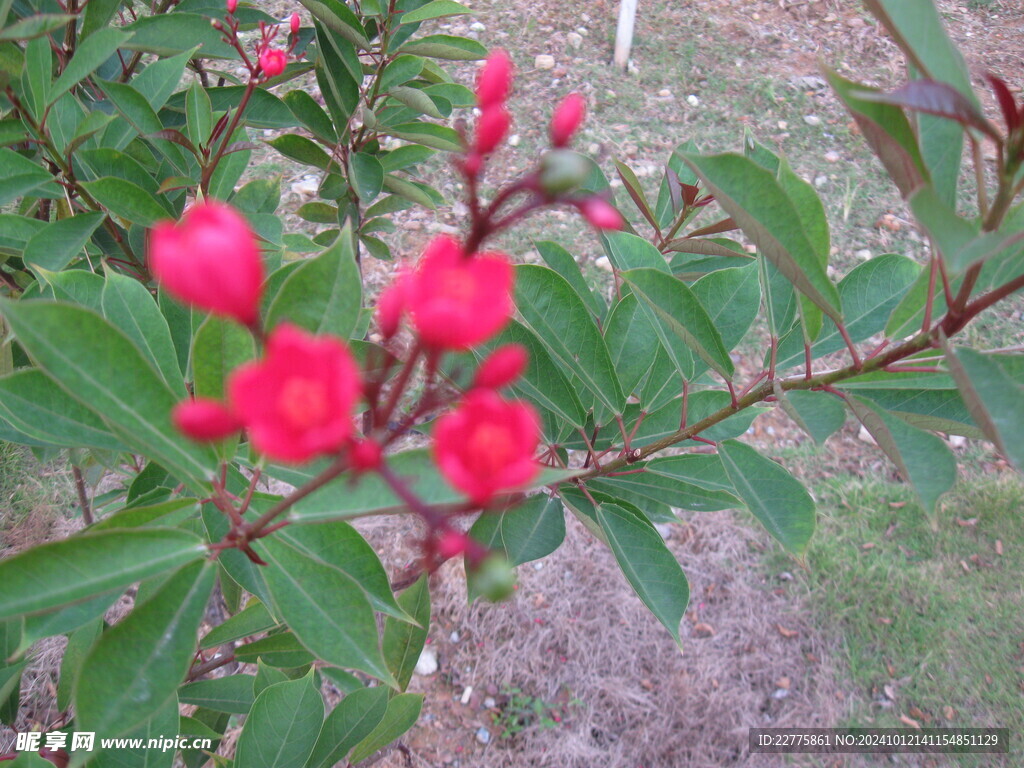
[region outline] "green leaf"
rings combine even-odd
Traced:
[[[944,345],[945,359],[974,421],[1007,459],[1020,471],[1024,472],[1024,430],[1020,429],[1024,421],[1024,388],[1019,377],[1011,377],[1009,363],[1017,362],[1019,356],[986,355],[970,349]]]
[[[924,509],[933,522],[933,527],[937,527],[936,504],[941,495],[952,488],[956,480],[956,460],[943,440],[934,435],[914,427],[900,419],[887,413],[869,400],[851,395],[846,401],[855,415],[898,469],[905,480],[911,483]]]
[[[133,182],[113,177],[106,177],[90,182],[83,182],[82,187],[105,208],[128,223],[141,225],[148,228],[165,219],[173,218],[172,213],[154,196]]]
[[[606,323],[604,333],[613,365],[623,391],[628,396],[635,392],[646,374],[652,370],[652,361],[663,348],[645,310],[640,307],[635,293],[631,293],[625,295],[613,306]]]
[[[409,55],[401,55],[393,59],[386,67],[379,82],[379,92],[386,92],[396,86],[402,85],[418,77],[423,69],[424,61],[421,57]]]
[[[141,17],[123,29],[135,34],[124,46],[128,49],[152,54],[164,58],[192,50],[201,45],[201,56],[206,58],[232,59],[238,57],[233,48],[222,41],[223,34],[211,26],[209,18],[202,15],[177,11],[171,13],[164,13]]]
[[[580,296],[593,314],[598,318],[603,318],[607,310],[603,299],[592,290],[583,276],[579,266],[571,254],[561,246],[556,243],[548,241],[535,241],[534,245],[546,264],[565,279]]]
[[[682,569],[658,532],[648,523],[618,504],[604,503],[597,506],[597,520],[607,537],[608,544],[625,576],[639,597],[680,645],[679,625],[689,600],[689,587]]]
[[[406,690],[426,640],[430,621],[431,603],[427,575],[425,574],[399,596],[398,602],[404,611],[415,620],[415,624],[388,617],[385,623],[382,642],[383,656],[388,667],[394,676],[400,691]]]
[[[787,393],[777,386],[775,392],[777,400],[783,409],[818,445],[822,445],[830,436],[843,426],[847,416],[840,400],[830,393],[817,391],[807,391],[795,390]]]
[[[440,112],[431,97],[420,88],[407,86],[395,86],[388,90],[389,96],[415,112],[420,114],[424,114],[437,119],[443,119],[444,115]]]
[[[132,506],[115,512],[90,526],[89,531],[96,531],[114,528],[130,528],[159,526],[172,527],[179,524],[186,519],[194,517],[199,509],[198,500],[193,498],[175,498],[157,503]],[[168,489],[157,486],[147,492],[147,496],[155,491],[170,491]],[[136,497],[132,503],[140,503],[140,498]]]
[[[395,696],[389,701],[384,717],[368,736],[356,745],[349,757],[351,765],[360,762],[398,738],[414,725],[419,717],[424,696],[420,694],[401,693]]]
[[[4,147],[0,149],[0,197],[0,204],[5,206],[20,197],[39,188],[53,180],[53,175],[35,163],[20,155],[10,148]]]
[[[206,546],[198,537],[188,531],[169,529],[136,529],[85,533],[63,540],[42,545],[0,562],[0,578],[5,586],[0,598],[0,620],[26,614],[36,614],[89,599],[115,589],[123,588],[139,580],[164,573],[206,556]]]
[[[170,734],[179,734],[179,702],[175,696],[171,696],[160,709],[138,726],[124,734],[124,738],[129,740],[126,746],[102,751],[89,762],[89,768],[172,768],[175,758],[175,750],[167,749],[149,748],[150,743],[159,744],[161,739],[171,739]]]
[[[181,703],[195,705],[220,712],[248,715],[253,705],[254,699],[253,688],[254,676],[245,674],[237,674],[218,678],[198,681],[186,684],[179,689],[179,699]]]
[[[47,614],[25,616],[23,634],[18,653],[24,652],[36,641],[44,638],[73,632],[83,626],[91,623],[103,616],[106,611],[122,594],[122,590],[118,589],[82,603],[77,603]]]
[[[342,572],[274,538],[264,539],[259,549],[272,566],[262,571],[278,611],[306,647],[329,664],[363,671],[394,686],[395,680],[386,666],[379,650],[377,629],[372,608],[358,583]]]
[[[246,643],[236,648],[235,653],[236,659],[242,663],[253,664],[262,663],[270,666],[287,669],[305,666],[315,661],[314,655],[304,647],[293,632],[280,632],[252,642]]]
[[[68,640],[60,666],[58,689],[56,701],[59,709],[64,710],[70,706],[75,684],[83,662],[98,639],[101,635],[105,625],[102,618],[98,617],[91,622],[69,634]]]
[[[400,49],[400,53],[413,54],[440,59],[458,61],[469,61],[483,59],[487,56],[487,48],[476,41],[467,38],[447,35],[431,35],[406,42]]]
[[[278,623],[270,614],[262,602],[254,598],[249,603],[243,610],[212,629],[201,639],[199,647],[203,649],[213,648],[232,641],[255,635],[275,627]]]
[[[177,433],[171,424],[170,413],[177,397],[127,337],[94,312],[70,305],[45,301],[0,304],[20,343],[28,353],[63,389],[99,414],[126,444],[149,456],[200,492],[205,491],[215,463],[214,453],[208,447],[196,445]]]
[[[351,233],[346,226],[332,246],[318,256],[305,262],[287,277],[270,307],[267,317],[268,328],[287,320],[315,334],[329,333],[347,340],[356,327],[362,300],[360,274],[353,255]]]
[[[691,288],[693,295],[705,309],[712,324],[719,331],[725,350],[733,350],[744,337],[758,314],[761,298],[758,264],[752,263],[741,267],[716,270],[694,282]]]
[[[521,265],[516,268],[515,298],[517,307],[525,323],[545,346],[556,361],[579,378],[580,382],[603,404],[615,413],[621,413],[625,405],[625,399],[612,365],[608,348],[585,304],[567,281],[552,270],[535,265]]]
[[[107,28],[98,30],[84,39],[75,51],[74,55],[49,90],[48,103],[52,104],[62,95],[73,88],[80,82],[91,74],[131,38],[132,34],[116,28]]]
[[[317,144],[308,138],[294,134],[285,134],[265,142],[286,157],[302,164],[311,166],[327,171],[333,163],[329,155]]]
[[[825,267],[803,228],[803,223],[794,203],[772,173],[741,155],[729,153],[711,156],[686,155],[684,159],[705,182],[721,206],[757,245],[759,250],[779,269],[796,288],[835,321],[841,321],[840,300],[835,287],[827,276]]]
[[[186,92],[185,101],[186,123],[188,135],[193,144],[197,147],[205,146],[209,143],[213,126],[213,114],[211,100],[205,89],[199,81],[194,81]]]
[[[411,122],[388,127],[386,131],[391,136],[425,146],[451,152],[459,152],[463,150],[462,139],[454,129],[444,126],[423,122]]]
[[[883,409],[897,416],[913,426],[930,431],[939,431],[979,439],[985,439],[984,433],[975,424],[960,393],[955,388],[945,389],[901,389],[896,381],[891,388],[867,388],[861,389],[846,387],[869,399]]]
[[[387,174],[384,179],[384,187],[391,192],[413,203],[424,206],[430,210],[436,210],[437,204],[433,197],[424,190],[423,186],[407,181],[392,174]]]
[[[0,379],[0,415],[22,433],[42,442],[73,448],[86,446],[117,451],[124,450],[124,444],[112,435],[107,427],[95,413],[73,399],[50,378],[37,369],[22,369]]]
[[[372,202],[381,192],[384,179],[384,171],[379,161],[374,155],[364,152],[358,152],[350,155],[349,159],[350,169],[350,180],[360,200],[365,204]]]
[[[300,122],[318,139],[329,144],[337,144],[337,133],[331,120],[322,107],[309,94],[302,90],[293,90],[286,93],[282,100]]]
[[[418,8],[403,14],[399,20],[399,24],[408,24],[417,23],[431,19],[443,17],[467,14],[471,12],[469,8],[453,0],[432,0]]]
[[[65,26],[76,19],[75,15],[59,14],[35,14],[21,19],[0,31],[0,41],[33,39],[41,37]]]
[[[370,44],[366,37],[365,31],[356,15],[344,4],[335,0],[299,0],[303,5],[321,22],[344,39],[363,50],[369,50]]]
[[[104,220],[104,213],[82,213],[50,223],[29,238],[25,245],[23,259],[28,266],[37,266],[52,272],[60,271],[82,252],[92,235]]]
[[[372,688],[363,688],[348,694],[327,716],[313,752],[306,763],[304,768],[330,768],[343,761],[350,750],[369,735],[382,720],[388,707],[389,689],[383,686]]]
[[[672,351],[670,338],[673,334],[700,356],[706,363],[726,379],[731,379],[734,367],[718,330],[696,296],[683,282],[668,274],[652,269],[645,268],[626,271],[621,275],[640,299],[640,306],[645,309],[666,350]]]
[[[256,356],[255,344],[251,334],[247,329],[229,320],[211,315],[206,318],[195,335],[192,352],[192,365],[194,380],[194,392],[197,397],[223,399],[226,394],[226,383],[231,372]]]
[[[471,529],[471,535],[487,547],[502,550],[511,565],[515,566],[545,557],[559,548],[565,538],[565,528],[563,507],[560,499],[542,493],[531,496],[526,500],[500,512],[488,512],[481,515]],[[472,580],[470,573],[467,578]]]
[[[154,296],[137,280],[117,273],[108,268],[101,298],[101,306],[105,318],[125,333],[159,373],[163,380],[177,397],[184,398],[187,394],[168,325],[159,309]]]
[[[246,768],[293,768],[304,764],[312,752],[321,728],[324,715],[324,700],[314,684],[314,671],[299,680],[279,683],[266,688],[256,699],[251,712],[247,718],[237,745],[235,763]]]
[[[799,557],[805,552],[815,526],[815,510],[814,501],[803,486],[779,464],[763,456],[752,448],[734,440],[726,440],[719,445],[719,455],[737,494],[768,532],[788,550]]]
[[[644,470],[637,473],[588,481],[587,486],[604,492],[613,498],[620,498],[643,509],[651,501],[666,505],[672,508],[701,512],[735,508],[741,506],[716,456],[714,462],[701,462],[700,468],[711,471],[716,482],[704,479],[701,485],[694,481],[693,473],[694,465],[665,460],[688,459],[693,457],[666,457],[633,468]]]
[[[197,631],[213,587],[216,570],[211,562],[203,562],[186,566],[170,577],[149,600],[135,607],[130,615],[102,635],[83,664],[75,689],[76,726],[84,730],[116,736],[127,732],[153,715],[171,698],[190,667],[195,652]]]

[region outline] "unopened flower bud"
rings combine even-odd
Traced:
[[[349,461],[353,469],[359,472],[363,472],[376,470],[380,466],[382,459],[382,450],[380,444],[371,438],[367,438],[353,444],[349,451]]]
[[[228,407],[219,401],[207,398],[197,398],[179,403],[173,409],[172,420],[177,429],[191,439],[204,442],[217,441],[225,438],[239,431],[243,425]]]
[[[539,182],[545,192],[551,195],[557,195],[576,189],[585,182],[590,172],[590,165],[585,157],[573,151],[564,149],[556,149],[548,152],[541,158]]]
[[[298,13],[293,13],[290,18],[290,29],[292,35],[298,35],[300,28],[300,18]]]
[[[484,109],[477,122],[476,129],[475,151],[480,155],[487,155],[494,151],[502,142],[511,124],[511,116],[503,106],[495,105]]]
[[[602,198],[593,196],[577,204],[582,214],[593,227],[599,230],[621,230],[625,223],[621,214],[609,203]]]
[[[376,312],[377,324],[383,337],[387,340],[391,339],[398,331],[402,317],[406,308],[406,276],[401,274],[379,295]]]
[[[287,55],[285,51],[278,49],[266,47],[259,57],[259,62],[262,72],[268,77],[275,77],[281,74],[285,69],[287,62]]]
[[[476,152],[471,152],[464,157],[463,168],[467,176],[471,177],[475,177],[479,175],[483,166],[483,159],[481,155]]]
[[[501,49],[495,49],[488,57],[479,74],[476,90],[476,94],[478,106],[482,109],[492,106],[500,106],[506,101],[511,88],[513,73],[513,65],[508,53]]]
[[[572,93],[565,97],[556,109],[553,115],[550,127],[550,134],[552,146],[559,148],[568,146],[573,136],[581,124],[585,115],[586,103],[584,97],[578,93]]]
[[[441,558],[446,560],[463,554],[469,546],[469,538],[466,533],[450,529],[442,533],[437,542],[437,553]]]
[[[475,591],[488,600],[495,602],[507,599],[513,594],[516,582],[515,572],[505,556],[499,553],[492,553],[475,567],[471,569]]]
[[[477,371],[474,381],[474,387],[489,389],[498,389],[514,382],[524,373],[529,361],[528,352],[524,346],[517,344],[509,344],[498,349],[486,358]]]
[[[226,9],[229,14],[234,14],[237,8],[238,0],[226,0]]]

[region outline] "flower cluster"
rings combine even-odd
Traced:
[[[225,41],[238,50],[252,77],[264,82],[280,75],[285,71],[288,62],[298,44],[301,21],[298,13],[293,13],[289,19],[289,43],[287,48],[274,47],[273,43],[279,33],[281,24],[269,25],[262,21],[259,23],[260,37],[256,45],[255,61],[252,61],[242,47],[238,37],[239,23],[235,16],[239,0],[226,0],[227,25],[219,21],[212,22],[215,28],[225,33]]]

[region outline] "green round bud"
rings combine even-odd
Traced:
[[[497,602],[508,599],[513,593],[516,582],[516,575],[514,569],[503,554],[497,553],[491,553],[471,571],[473,579],[475,591],[481,596],[490,601]]]
[[[549,194],[555,195],[572,191],[585,182],[590,172],[590,168],[587,158],[580,154],[569,150],[561,149],[556,149],[545,153],[541,160],[539,181],[543,190]]]

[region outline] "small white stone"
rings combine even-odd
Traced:
[[[583,43],[583,36],[576,32],[571,32],[567,34],[566,39],[569,45],[575,49],[579,49]]]
[[[491,735],[489,731],[486,727],[480,727],[476,732],[475,736],[477,741],[483,745],[487,745],[491,739]]]
[[[541,559],[532,564],[535,571],[537,571],[542,570],[544,567],[544,563]]]
[[[961,449],[965,447],[967,443],[967,438],[961,435],[948,435],[948,441],[951,447],[955,449]]]
[[[492,697],[486,697],[483,702],[484,707],[488,709],[494,708],[496,705],[496,700]]]
[[[595,260],[595,266],[599,269],[610,272],[612,271],[612,265],[609,259],[605,256],[602,256]]]
[[[471,31],[481,32],[485,31],[486,28],[484,24],[478,21],[474,21],[470,26]]]
[[[460,635],[458,631],[452,631],[450,634],[449,639],[451,643],[458,643],[460,640]]]
[[[658,532],[664,540],[668,540],[671,537],[672,529],[670,525],[663,523],[655,523],[654,526]]]
[[[872,257],[872,252],[868,249],[860,249],[854,253],[855,258],[864,261],[870,260]]]
[[[590,155],[597,155],[600,151],[601,147],[598,143],[589,143],[587,150]]]
[[[672,91],[666,88],[662,89],[658,92],[658,96],[662,98],[672,98]]]
[[[584,37],[585,37],[589,34],[589,30],[585,27],[581,26],[576,28],[576,33]]]
[[[464,705],[468,704],[471,698],[474,689],[471,685],[465,687],[460,699],[460,703]]]
[[[837,163],[840,161],[841,157],[839,153],[835,151],[828,151],[824,156],[825,160],[830,163]]]
[[[816,115],[806,115],[802,118],[806,124],[810,126],[817,126],[821,124],[821,118]]]
[[[438,668],[438,662],[435,651],[428,647],[423,649],[417,662],[414,670],[417,675],[424,676],[428,676],[437,672]]]
[[[820,175],[814,178],[814,185],[820,188],[824,186],[828,183],[828,177],[824,175]]]
[[[783,120],[779,120],[781,121],[778,121],[777,125],[780,130],[787,130],[788,128],[788,122]]]
[[[700,100],[695,94],[691,94],[687,96],[686,100],[689,105],[693,107],[698,107],[700,104]]]
[[[315,177],[305,177],[291,185],[291,191],[295,194],[303,196],[312,196],[316,194],[319,188],[319,180]]]
[[[554,68],[555,64],[555,58],[551,55],[543,54],[537,56],[534,63],[535,68],[543,70],[550,70]]]
[[[518,147],[521,141],[521,138],[519,134],[512,134],[508,140],[508,145],[512,147]]]

